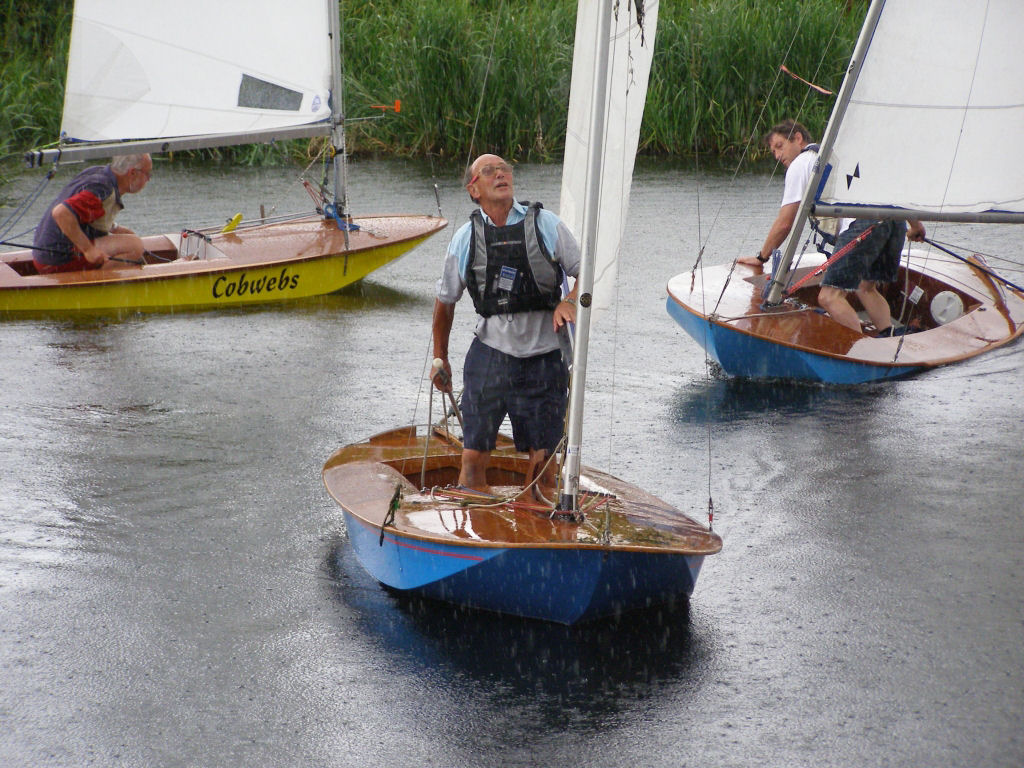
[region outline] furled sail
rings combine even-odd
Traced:
[[[328,0],[296,0],[287,4],[274,0],[180,0],[167,4],[148,0],[126,3],[119,0],[77,0],[75,5],[61,135],[70,140],[93,141],[256,133],[326,121],[322,133],[330,131],[331,41],[328,34]]]
[[[565,460],[561,469],[562,485],[558,507],[563,510],[578,510],[583,411],[590,326],[594,310],[611,306],[621,238],[624,230],[635,157],[646,94],[657,19],[657,0],[579,0],[559,214],[581,242],[581,265],[576,284],[580,298],[575,329]],[[591,293],[592,302],[584,300]]]
[[[977,220],[1024,212],[1024,109],[1024,46],[1020,40],[1024,25],[1024,3],[1019,0],[886,0],[832,149],[826,184],[817,202],[844,208],[827,210],[854,217],[866,207],[893,208],[933,214],[925,217],[976,216]]]
[[[596,43],[603,6],[595,0],[579,0],[559,214],[586,248],[593,248],[595,257],[594,307],[599,309],[610,305],[619,247],[627,215],[631,182],[654,47],[658,8],[657,0],[642,2],[642,26],[638,17],[636,0],[622,0],[612,21],[608,77],[605,87],[594,90],[594,59],[599,49]],[[607,106],[604,125],[604,155],[598,173],[599,200],[595,214],[598,218],[596,242],[587,243],[584,221],[587,198],[593,107],[595,92],[604,94]]]

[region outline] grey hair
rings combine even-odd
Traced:
[[[114,173],[121,175],[135,169],[141,169],[147,156],[144,154],[135,154],[131,155],[121,155],[113,157],[110,166]]]

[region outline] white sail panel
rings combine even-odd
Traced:
[[[638,23],[633,2],[621,2],[611,33],[611,57],[608,82],[604,157],[601,166],[599,217],[597,242],[589,245],[595,252],[594,309],[603,309],[611,304],[619,248],[628,210],[631,181],[647,90],[657,22],[658,1],[648,0],[644,4],[643,30]],[[579,0],[559,215],[578,238],[583,239],[592,110],[594,61],[601,9],[597,0]]]
[[[117,0],[78,0],[75,5],[61,134],[76,140],[113,140],[234,133],[307,124],[328,118],[331,66],[327,0],[295,0],[289,3],[266,0],[177,0],[172,3],[157,3],[150,0],[128,3]]]
[[[1024,3],[1019,0],[887,0],[829,160],[831,172],[820,201],[828,203],[895,207],[923,211],[951,213],[1024,210],[1024,144],[1018,140],[1024,133],[1024,74]]]

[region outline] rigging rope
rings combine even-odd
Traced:
[[[497,37],[497,31],[505,1],[502,0],[495,12],[494,28],[491,37],[491,46],[488,56],[479,99],[473,125],[466,164],[466,168],[470,165],[475,144],[475,136],[479,121],[494,53]],[[427,380],[429,405],[428,410],[428,425],[432,425],[432,405],[434,384],[427,372],[433,359],[432,348],[432,331],[428,336],[421,371],[421,377]],[[417,424],[417,415],[420,405],[420,395],[418,395],[413,407],[412,424]],[[441,214],[438,186],[434,183],[435,195],[437,200],[438,214]],[[431,157],[431,175],[434,176],[434,165]],[[445,412],[447,420],[447,406]]]
[[[910,294],[910,246],[909,241],[906,244],[907,267],[904,272],[904,279],[903,300],[897,320],[904,325],[908,324],[910,317],[907,312]],[[905,334],[900,336],[892,360],[893,363],[897,362],[906,338]]]
[[[695,282],[698,270],[703,274],[704,257],[708,243],[716,229],[726,203],[724,198],[714,213],[706,234],[702,232],[701,157],[696,134],[694,140],[694,153],[698,178],[697,191],[697,230],[699,247],[695,261],[691,268],[691,291]],[[755,124],[732,174],[731,184],[735,185],[741,169],[746,162],[755,141],[759,141],[758,126],[763,123],[765,114],[785,69],[784,65],[797,39],[805,18],[800,13],[797,24],[783,57],[783,67],[776,71],[775,76]],[[709,343],[710,324],[704,323],[704,344],[706,408],[710,411],[712,361],[708,349]],[[707,423],[708,503],[708,522],[709,528],[713,525],[714,507],[711,489],[712,441],[711,419]],[[736,263],[734,258],[711,314],[717,312],[733,274]],[[838,14],[825,50],[829,48],[842,22]],[[825,59],[821,56],[811,80],[817,81]],[[701,310],[705,317],[709,317],[704,291],[701,291]],[[810,97],[814,86],[810,84],[804,96],[799,113]],[[696,89],[692,89],[694,113],[698,113],[696,101]],[[778,170],[777,162],[768,181],[771,182]],[[696,71],[696,64],[691,61],[691,71]],[[696,56],[696,46],[694,46],[692,56]],[[702,30],[698,28],[698,36]]]
[[[702,262],[706,244],[702,232],[702,171],[700,145],[695,131],[693,138],[693,146],[697,179],[696,192],[697,233],[698,251],[697,258],[691,270],[691,292],[694,285],[699,264],[702,272]],[[708,503],[708,526],[710,531],[713,522],[712,474],[713,448],[711,419],[706,419],[706,468]],[[711,327],[705,323],[703,327],[704,373],[705,413],[711,413],[711,370],[712,362],[710,358],[708,337]],[[695,88],[691,88],[693,114],[699,114],[697,106],[697,93]],[[696,70],[695,58],[698,46],[691,46],[691,72]],[[703,290],[701,295],[702,309],[706,316],[707,309]],[[703,29],[698,28],[698,37]]]
[[[490,71],[494,56],[494,53],[497,37],[498,26],[504,6],[504,0],[499,5],[495,12],[494,28],[492,32],[491,47],[488,55],[485,72],[481,86],[481,92],[477,107],[473,125],[466,163],[467,169],[472,162],[475,143],[475,137],[480,117]]]
[[[995,261],[1007,266],[1000,266],[1004,271],[1013,272],[1024,271],[1024,263],[1012,259],[1007,257],[998,256],[988,253],[973,251],[976,255],[984,257],[988,261]],[[943,245],[947,248],[958,248],[964,250],[972,250],[965,246],[937,240],[933,238],[929,238],[924,241],[944,251]]]
[[[775,75],[755,124],[754,129],[749,136],[734,170],[731,182],[735,184],[741,169],[747,161],[753,145],[760,140],[758,125],[763,125],[765,113],[784,74],[783,69],[795,44],[806,17],[802,13],[797,15],[797,24],[784,53],[782,68],[776,70]],[[726,203],[723,199],[715,213],[705,239],[699,241],[701,245],[697,258],[690,270],[695,271],[702,265],[705,249],[718,223]],[[836,20],[824,50],[828,50],[835,38],[843,20],[841,14],[836,14]],[[803,111],[815,88],[809,85],[801,101],[797,114]],[[811,80],[818,81],[824,62],[824,54],[819,60]],[[779,169],[779,163],[776,161],[767,183],[771,183]],[[721,300],[721,295],[712,312],[716,311]]]
[[[30,194],[26,196],[24,200],[16,206],[12,212],[0,227],[0,244],[11,245],[16,244],[7,242],[11,230],[27,213],[32,204],[38,199],[42,192],[56,174],[57,166],[56,161],[53,166]],[[35,227],[10,237],[17,238],[34,231]]]
[[[504,4],[503,0],[495,11],[494,20],[494,25],[491,36],[491,44],[486,63],[485,73],[481,84],[480,95],[473,124],[466,163],[467,169],[472,162],[475,143],[475,137],[479,122],[492,64],[494,59],[494,54],[498,33],[498,29]],[[433,359],[432,348],[432,331],[428,336],[422,367],[422,376],[427,379],[427,386],[429,391],[430,407],[427,412],[432,412],[432,403],[434,387],[432,378],[426,373]],[[439,217],[441,214],[441,209],[438,186],[435,181],[434,188]],[[413,409],[413,424],[417,423],[416,415],[420,404],[418,396]],[[434,177],[434,164],[431,156],[431,176]],[[447,430],[447,406],[445,406],[445,424]],[[432,423],[432,416],[427,418]]]
[[[816,268],[811,270],[808,274],[785,289],[786,295],[792,295],[802,286],[816,276],[822,273],[831,265],[836,261],[844,256],[864,240],[875,228],[878,224],[873,224],[848,243],[841,248],[835,251],[825,262]]]
[[[1024,292],[1024,288],[1006,279],[981,265],[972,262],[967,258],[959,255],[952,251],[940,245],[935,241],[927,238],[923,241],[929,244],[961,261],[968,264],[974,268],[1018,291]]]

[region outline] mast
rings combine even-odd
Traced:
[[[782,257],[772,276],[765,304],[776,305],[780,303],[784,286],[784,281],[794,257],[799,240],[813,205],[822,176],[858,78],[868,49],[886,0],[873,0],[870,7],[852,56],[849,67],[827,127],[813,168],[812,175],[799,207],[783,251]]]
[[[333,153],[334,191],[334,205],[339,218],[343,219],[348,212],[347,207],[345,170],[346,156],[346,144],[344,124],[344,103],[340,49],[342,42],[341,38],[339,4],[338,0],[331,0],[327,3],[329,15],[329,33],[331,44],[331,138]]]
[[[586,371],[595,267],[594,263],[598,229],[602,174],[602,161],[604,152],[612,10],[612,0],[601,0],[593,84],[590,141],[587,169],[587,192],[584,205],[580,271],[577,281],[579,285],[577,314],[569,404],[569,417],[567,433],[567,453],[561,476],[562,491],[558,502],[558,509],[576,511],[578,507],[579,479],[581,461],[582,425]]]

